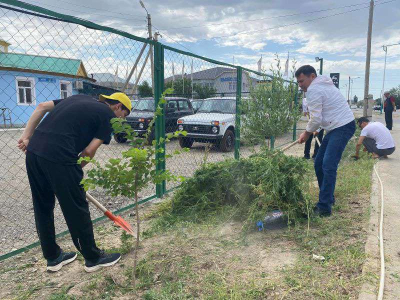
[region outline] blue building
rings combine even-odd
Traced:
[[[94,84],[95,80],[89,77],[81,60],[44,56],[14,53],[9,53],[8,48],[9,44],[7,42],[0,40],[0,127],[20,127],[25,125],[36,106],[40,103],[45,101],[65,98],[69,96],[81,93],[93,94],[90,92],[100,87]],[[101,92],[106,92],[100,88]]]

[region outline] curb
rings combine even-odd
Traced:
[[[378,293],[378,284],[380,266],[379,245],[379,215],[380,203],[379,182],[375,172],[372,172],[372,184],[370,202],[370,218],[367,233],[367,238],[365,246],[365,254],[366,258],[362,270],[362,277],[364,282],[361,288],[358,299],[361,300],[375,300]]]

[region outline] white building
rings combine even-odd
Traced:
[[[229,68],[223,67],[214,67],[206,70],[195,72],[192,75],[185,73],[185,79],[189,79],[193,78],[193,83],[196,84],[207,85],[216,89],[217,94],[222,94],[226,96],[233,95],[236,93],[237,83],[237,76],[236,69]],[[255,85],[258,81],[257,79],[249,76],[249,73],[244,71],[242,75],[242,93],[248,93],[251,85]],[[182,74],[175,74],[175,80],[178,80],[182,78]],[[173,81],[173,76],[171,76],[167,78],[166,77],[165,82]]]

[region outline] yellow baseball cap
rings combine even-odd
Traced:
[[[106,99],[115,100],[120,102],[121,103],[131,112],[132,108],[132,104],[130,99],[129,98],[126,94],[119,92],[115,92],[117,93],[114,93],[109,96],[103,95],[99,95],[99,99],[102,101],[104,101]]]

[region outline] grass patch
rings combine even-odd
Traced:
[[[354,152],[354,143],[349,143],[339,167],[335,194],[336,201],[331,218],[312,218],[308,228],[307,221],[298,219],[285,231],[274,231],[255,232],[254,219],[263,216],[267,210],[274,208],[274,197],[290,196],[285,204],[294,215],[304,210],[307,201],[318,199],[318,186],[306,182],[313,173],[311,163],[295,158],[287,159],[278,154],[275,163],[289,162],[304,173],[296,175],[297,170],[287,182],[280,178],[269,182],[273,172],[268,165],[275,158],[256,156],[247,161],[216,163],[204,168],[195,177],[201,184],[202,189],[195,189],[195,182],[190,179],[176,194],[174,201],[166,201],[159,204],[157,209],[147,216],[151,224],[144,224],[148,229],[143,232],[142,248],[136,272],[137,281],[136,290],[132,289],[133,268],[130,254],[124,258],[123,263],[114,267],[115,272],[97,273],[88,284],[82,288],[83,299],[115,299],[119,298],[156,300],[195,299],[350,299],[357,298],[359,289],[364,281],[376,281],[375,274],[367,274],[364,278],[361,271],[365,258],[364,250],[368,218],[372,168],[374,162],[365,155],[357,162],[349,159]],[[127,253],[131,250],[133,239],[123,232],[120,246],[111,250]],[[257,171],[245,173],[256,166],[267,169],[265,179]],[[49,299],[68,299],[67,290],[63,290]],[[27,300],[35,291],[35,286],[22,294]],[[312,254],[324,256],[324,261],[313,260]],[[300,197],[299,205],[292,206],[295,197]],[[399,274],[394,273],[390,276],[396,280],[400,278]],[[240,172],[232,170],[233,166],[242,168]],[[284,194],[287,184],[294,185]],[[229,188],[236,184],[236,194]],[[105,226],[99,232],[109,232]],[[220,182],[211,186],[213,179]],[[246,196],[247,191],[256,201]],[[257,183],[251,186],[249,178]],[[267,196],[269,187],[273,196]],[[225,170],[218,174],[219,167]],[[211,172],[215,177],[207,178]],[[296,180],[302,181],[294,187]],[[222,182],[226,179],[229,184]]]

